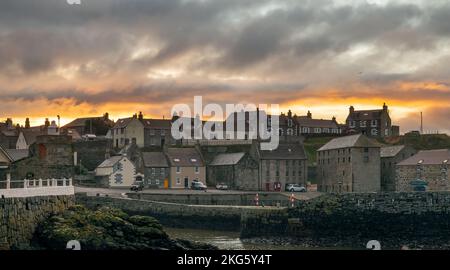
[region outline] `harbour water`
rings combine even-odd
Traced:
[[[171,238],[176,238],[206,243],[216,246],[222,250],[303,250],[312,249],[302,246],[287,244],[276,244],[254,241],[241,240],[239,237],[239,232],[226,231],[206,230],[190,229],[170,228],[166,227],[164,230],[168,233]]]

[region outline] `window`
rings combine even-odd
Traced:
[[[321,128],[315,128],[314,131],[316,133],[321,133]]]
[[[181,181],[179,177],[177,177],[176,180],[176,184],[179,185],[181,184]]]
[[[193,163],[197,162],[197,159],[192,158],[192,159],[189,160]]]
[[[288,119],[288,126],[291,127],[292,127],[292,119]]]
[[[195,173],[198,174],[199,172],[199,168],[197,165],[195,168]]]
[[[372,120],[371,122],[371,126],[374,127],[376,127],[378,123],[377,124],[377,120]]]
[[[165,174],[165,168],[160,168],[160,173],[163,177]]]
[[[181,169],[178,165],[176,168],[176,173],[179,173],[177,174],[181,173]]]
[[[372,128],[371,133],[373,136],[377,136],[378,134],[378,130],[377,129],[373,129]]]
[[[287,135],[292,136],[293,134],[293,130],[292,129],[288,129],[287,131]]]
[[[323,133],[329,133],[330,129],[329,131],[329,128],[324,128],[323,131]]]
[[[154,129],[150,129],[150,135],[153,136],[155,135],[155,130]]]
[[[303,127],[302,130],[302,132],[307,134],[308,132],[309,134],[309,128],[307,127]]]
[[[176,158],[175,157],[174,162],[180,162],[180,159]]]
[[[354,121],[349,121],[349,125],[352,129],[353,128],[356,126],[356,122]]]
[[[389,130],[387,129],[385,129],[385,136],[389,136]]]
[[[155,182],[156,185],[159,185],[160,184],[160,180],[158,179],[156,179]]]
[[[360,121],[360,127],[366,127],[366,121]]]
[[[156,174],[156,170],[157,169],[153,168],[150,170],[152,171],[152,175],[155,175]]]

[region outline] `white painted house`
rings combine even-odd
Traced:
[[[96,169],[95,172],[97,177],[104,178],[108,183],[108,187],[129,187],[133,185],[137,176],[135,164],[129,160],[126,156],[114,156],[102,162]]]

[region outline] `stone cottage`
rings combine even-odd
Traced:
[[[378,192],[381,190],[380,177],[381,168],[380,167],[380,145],[366,136],[361,134],[332,139],[317,151],[317,161],[318,191],[325,192]]]
[[[259,174],[258,169],[258,164],[247,152],[239,152],[235,153],[223,153],[217,154],[207,167],[208,184],[215,185],[222,183],[226,184],[230,189],[237,190],[258,190],[258,178]]]
[[[427,190],[432,191],[447,191],[450,187],[449,169],[450,153],[450,149],[441,149],[437,150],[426,150],[420,151],[415,155],[400,162],[396,165],[396,191],[402,192],[413,191],[412,181],[417,180],[421,180],[427,182]]]
[[[395,178],[396,164],[412,156],[417,153],[417,150],[409,146],[401,145],[396,145],[394,146],[385,146],[380,149],[381,163],[381,190],[385,192],[391,192],[395,191]]]
[[[71,144],[72,140],[70,136],[60,135],[42,135],[36,137],[36,142],[29,147],[29,157],[13,163],[11,168],[12,172],[12,177],[16,179],[32,179],[67,178],[71,178],[74,174],[74,152]]]
[[[162,152],[142,152],[142,158],[144,170],[144,186],[151,188],[169,188],[169,172],[170,174],[169,164],[164,153]]]

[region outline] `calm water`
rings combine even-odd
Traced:
[[[186,229],[172,228],[167,228],[166,226],[165,230],[170,236],[172,238],[178,238],[188,240],[201,242],[211,244],[216,246],[220,249],[225,250],[304,250],[309,249],[301,246],[285,244],[286,245],[278,245],[262,243],[249,243],[240,239],[239,238],[239,232],[238,232],[207,230]]]

